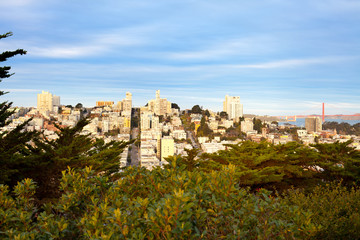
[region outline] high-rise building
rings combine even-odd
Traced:
[[[153,113],[149,112],[142,112],[140,118],[141,130],[146,130],[159,128],[159,117],[154,115]]]
[[[240,97],[238,96],[230,96],[226,95],[225,97],[225,101],[223,103],[223,111],[227,113],[229,117],[230,120],[239,121],[239,118],[243,116],[243,106],[244,105],[240,104]]]
[[[318,117],[307,117],[309,118],[305,118],[305,127],[308,132],[321,132],[322,128],[322,122],[320,118]]]
[[[130,111],[131,113],[132,105],[132,94],[130,92],[126,92],[126,97],[127,98],[123,99],[122,103],[123,103],[122,105],[123,109],[121,110],[126,111]]]
[[[156,93],[156,98],[149,101],[148,104],[148,110],[154,113],[159,116],[162,115],[166,115],[170,113],[171,113],[171,102],[167,101],[167,99],[165,98],[160,98],[160,90],[157,90]]]
[[[126,92],[126,97],[122,101],[118,101],[116,107],[117,110],[131,112],[132,108],[132,94],[130,92]]]
[[[37,110],[40,112],[44,112],[49,111],[49,112],[53,111],[54,107],[60,105],[60,97],[55,95],[53,95],[49,92],[42,91],[42,93],[37,94]]]

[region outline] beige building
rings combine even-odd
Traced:
[[[114,102],[112,101],[97,101],[96,104],[97,107],[108,106],[112,107],[114,104]]]
[[[305,127],[308,132],[321,132],[322,130],[322,122],[320,118],[321,117],[307,117],[309,118],[305,118]]]
[[[117,110],[131,112],[132,108],[132,94],[130,92],[126,92],[126,97],[122,101],[118,101],[116,107]]]
[[[243,120],[241,123],[241,131],[246,133],[249,132],[254,131],[253,126],[254,126],[253,121],[252,119],[248,118],[246,118],[244,122]]]
[[[159,116],[161,115],[165,115],[164,116],[171,113],[171,102],[167,101],[167,99],[165,98],[160,98],[160,90],[157,90],[156,93],[156,98],[149,101],[148,104],[148,111],[152,112]]]
[[[37,110],[40,112],[44,112],[49,111],[49,112],[53,111],[54,107],[61,105],[60,104],[60,97],[55,95],[53,95],[49,92],[42,91],[42,93],[38,94],[37,95]]]
[[[229,117],[230,120],[239,121],[239,118],[243,116],[243,106],[244,105],[240,104],[240,97],[238,96],[230,96],[226,95],[225,97],[225,101],[223,103],[223,111],[227,113]]]
[[[158,129],[160,125],[159,124],[159,117],[154,115],[153,113],[149,112],[142,112],[140,118],[140,122],[141,130]]]
[[[174,156],[174,139],[170,137],[167,136],[162,138],[160,144],[160,153],[161,161],[162,161],[166,160],[164,158],[171,156]]]

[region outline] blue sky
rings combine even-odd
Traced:
[[[0,89],[11,91],[0,100],[12,100],[16,106],[36,106],[36,94],[44,90],[61,97],[61,103],[74,105],[80,102],[89,107],[99,100],[119,101],[125,97],[125,91],[133,93],[133,106],[141,106],[154,97],[157,89],[161,89],[161,96],[177,103],[182,109],[189,108],[196,104],[217,111],[222,111],[222,102],[226,94],[240,97],[245,113],[276,115],[321,113],[321,103],[325,101],[328,114],[342,113],[347,114],[360,113],[360,0],[304,0],[300,1],[280,0],[237,1],[191,0],[122,1],[118,0],[91,1],[75,0],[13,0],[0,2],[0,33],[12,31],[15,36],[0,40],[0,51],[22,48],[28,51],[27,56],[18,56],[4,63],[11,66],[15,75],[0,84]]]

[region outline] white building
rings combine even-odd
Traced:
[[[254,127],[253,120],[249,118],[246,118],[244,122],[243,120],[241,123],[241,131],[247,133],[247,132],[251,132],[255,129],[252,128]]]
[[[42,113],[49,112],[53,111],[54,107],[58,107],[60,104],[60,97],[58,96],[53,95],[49,92],[42,91],[42,93],[38,94],[37,95],[37,110]]]
[[[230,96],[226,95],[225,97],[225,101],[223,103],[223,111],[227,113],[229,117],[230,120],[239,121],[239,118],[243,116],[243,106],[244,105],[240,104],[240,97],[238,96]]]

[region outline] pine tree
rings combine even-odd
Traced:
[[[38,183],[39,187],[37,194],[38,199],[50,199],[60,197],[59,184],[63,171],[70,167],[74,169],[82,169],[88,166],[92,166],[92,168],[98,174],[106,175],[115,180],[119,171],[120,163],[120,155],[128,145],[128,142],[113,141],[106,143],[101,139],[94,140],[88,135],[81,134],[82,129],[90,122],[86,119],[82,119],[73,127],[61,127],[55,124],[59,131],[57,132],[58,138],[55,140],[47,140],[45,136],[41,136],[33,140],[35,144],[34,153],[28,157],[23,169],[23,175],[33,179]]]
[[[7,183],[10,185],[14,185],[18,179],[14,181],[14,176],[18,175],[18,168],[22,163],[21,158],[29,153],[29,146],[28,142],[34,137],[35,133],[33,132],[28,132],[22,131],[26,125],[30,120],[27,121],[22,124],[17,126],[14,130],[10,131],[5,131],[1,130],[3,128],[10,124],[9,117],[13,114],[15,110],[11,110],[12,102],[5,101],[0,103],[0,162],[1,167],[0,170],[0,183]],[[14,51],[7,51],[0,53],[0,62],[5,62],[10,58],[20,54],[22,55],[27,53],[22,49],[18,49]],[[3,79],[11,77],[14,73],[10,73],[11,67],[9,66],[0,66],[0,83]],[[0,39],[6,38],[12,36],[12,32],[10,32],[0,35]],[[7,93],[3,91],[0,91],[0,96],[1,96]]]

